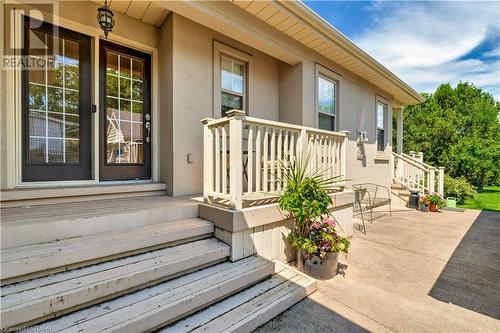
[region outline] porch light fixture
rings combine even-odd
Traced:
[[[109,7],[108,2],[109,1],[105,0],[104,5],[98,8],[97,20],[101,28],[104,32],[106,38],[107,40],[108,33],[113,29],[115,21],[114,20],[114,14],[110,8]]]

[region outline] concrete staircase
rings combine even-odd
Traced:
[[[397,182],[393,182],[391,185],[391,198],[393,202],[399,205],[401,205],[406,206],[410,194],[409,189],[402,184]]]
[[[2,208],[1,302],[1,329],[20,329],[26,327],[34,331],[49,329],[53,332],[97,332],[106,331],[141,332],[161,329],[166,332],[179,331],[251,331],[315,290],[316,281],[284,265],[256,256],[251,256],[235,262],[229,262],[230,247],[213,237],[214,225],[198,217],[198,202],[187,199],[160,197],[113,199],[38,206]]]

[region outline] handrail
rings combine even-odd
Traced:
[[[341,132],[329,131],[311,127],[297,125],[289,123],[280,122],[252,117],[247,116],[238,114],[242,119],[246,123],[250,124],[267,126],[272,127],[286,129],[294,129],[298,131],[305,130],[311,132],[317,133],[330,136],[335,136],[344,137],[349,133],[345,131]],[[209,127],[211,127],[225,123],[228,123],[232,115],[231,111],[227,111],[227,116],[219,119],[205,118],[202,122],[206,120]]]
[[[435,167],[428,164],[424,162],[422,162],[405,153],[401,153],[400,155],[405,158],[410,159],[410,160],[419,164],[427,168],[428,169],[432,169],[437,170],[439,169]],[[398,154],[394,152],[393,152],[393,154]]]
[[[324,170],[328,177],[341,176],[346,174],[346,138],[349,132],[333,132],[302,126],[267,120],[246,116],[243,111],[230,110],[225,118],[217,119],[206,118],[202,120],[204,131],[204,180],[203,193],[205,201],[225,204],[235,209],[242,209],[243,202],[258,199],[265,203],[279,195],[286,185],[282,177],[287,167],[305,156],[309,156],[309,167],[314,170]],[[344,183],[339,182],[334,185],[343,187]]]
[[[444,193],[444,168],[440,167],[436,168],[418,160],[417,160],[406,154],[398,154],[394,152],[392,153],[393,161],[393,180],[400,183],[407,188],[411,189],[418,190],[424,193],[434,193],[437,185],[437,192],[441,197]],[[437,184],[436,183],[436,172],[437,174]]]
[[[425,163],[415,160],[410,157],[407,157],[403,155],[398,155],[397,153],[393,152],[392,151],[393,157],[395,156],[415,166],[415,167],[425,171],[428,171],[432,169],[436,170],[436,168],[432,167],[433,166],[427,167],[427,165]]]

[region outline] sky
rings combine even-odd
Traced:
[[[419,92],[433,92],[439,84],[449,82],[454,86],[460,81],[469,81],[493,95],[496,100],[500,100],[500,0],[487,2],[477,1],[318,1],[303,1],[308,6],[350,39],[371,56],[406,82]]]

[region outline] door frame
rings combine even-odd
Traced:
[[[99,178],[105,180],[115,180],[105,174],[111,173],[104,168],[115,168],[121,177],[118,181],[123,180],[128,180],[151,179],[152,165],[152,143],[150,137],[149,150],[144,147],[144,155],[145,159],[143,165],[131,164],[125,163],[112,166],[108,166],[105,160],[106,154],[105,148],[106,138],[105,134],[106,118],[106,98],[105,94],[106,84],[106,67],[105,58],[107,49],[132,57],[139,58],[144,60],[144,68],[143,91],[144,96],[143,103],[143,114],[149,113],[151,117],[151,125],[157,121],[152,117],[151,98],[151,55],[144,52],[132,49],[128,47],[101,39],[99,43],[100,52],[99,57],[99,123]],[[143,171],[149,174],[145,177],[136,177],[133,173]],[[143,127],[143,138],[147,133]],[[147,122],[143,118],[144,124]]]
[[[5,169],[5,189],[83,186],[105,184],[123,184],[159,182],[159,121],[153,121],[151,136],[151,180],[100,181],[99,175],[99,117],[95,114],[91,114],[92,142],[92,178],[88,180],[22,182],[22,97],[21,93],[22,85],[22,71],[18,69],[6,70],[5,76],[6,80],[6,123],[11,124],[5,128],[6,138],[6,153],[7,159]],[[76,21],[51,13],[46,13],[43,18],[48,23],[86,35],[91,37],[91,101],[99,110],[99,39],[104,37],[102,30],[97,26],[88,26]],[[113,32],[108,36],[108,40],[118,44],[137,49],[151,55],[151,117],[158,120],[159,106],[158,48]],[[13,15],[6,18],[6,42],[19,48],[23,43],[23,21],[22,17],[24,12],[34,8],[24,4],[17,4]],[[16,57],[21,56],[17,52]]]

